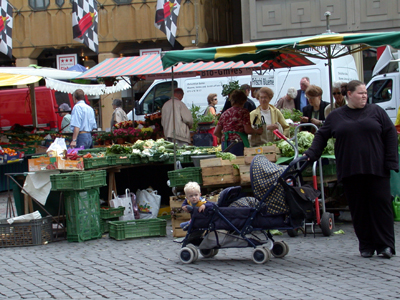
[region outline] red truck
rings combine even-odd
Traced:
[[[31,105],[30,92],[28,88],[22,88],[20,89],[14,89],[0,90],[0,129],[4,130],[8,130],[15,124],[19,124],[23,126],[33,126],[32,115],[32,109]],[[38,128],[55,131],[59,131],[61,128],[62,117],[57,113],[59,105],[66,103],[72,108],[74,104],[73,103],[72,95],[70,94],[55,91],[45,87],[36,87],[35,92]],[[85,101],[89,104],[87,97]]]

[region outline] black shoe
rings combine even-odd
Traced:
[[[374,251],[363,251],[360,253],[363,258],[369,258],[373,256],[374,255]]]
[[[385,248],[384,250],[379,253],[381,256],[381,257],[385,258],[390,259],[393,255],[392,251],[390,247]]]

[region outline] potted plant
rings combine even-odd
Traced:
[[[119,144],[123,144],[127,141],[128,135],[128,134],[126,129],[115,129],[113,133],[115,137],[116,143]]]
[[[230,101],[229,96],[234,90],[239,89],[240,89],[239,82],[240,81],[230,81],[229,83],[225,84],[222,85],[223,89],[222,92],[222,96],[228,96],[228,101],[229,99]]]

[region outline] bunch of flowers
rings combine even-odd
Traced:
[[[141,130],[142,129],[136,128],[131,127],[127,129],[127,132],[130,137],[136,138],[140,138],[141,136]]]
[[[128,136],[128,129],[124,129],[122,128],[120,129],[115,129],[113,133],[116,139],[117,138],[127,138]]]
[[[153,128],[151,127],[143,127],[145,128],[141,128],[141,137],[142,139],[146,139],[150,138],[153,132]]]
[[[145,115],[145,125],[149,126],[158,124],[161,128],[161,111],[158,111],[150,115]]]

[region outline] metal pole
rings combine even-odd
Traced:
[[[31,101],[32,115],[32,119],[33,125],[36,129],[38,127],[37,116],[36,102],[35,95],[35,84],[33,83],[31,84],[29,84],[30,96]]]
[[[332,64],[331,51],[331,47],[330,45],[328,46],[324,46],[326,47],[326,51],[328,56],[328,63],[329,81],[329,94],[330,100],[331,110],[334,110],[334,104],[333,106],[334,100],[333,102],[332,87]]]
[[[177,168],[176,163],[176,130],[175,132],[176,125],[175,114],[175,110],[174,91],[174,68],[172,65],[171,70],[171,92],[172,106],[173,112],[172,116],[173,120],[173,133],[174,151],[174,170],[178,169]]]

